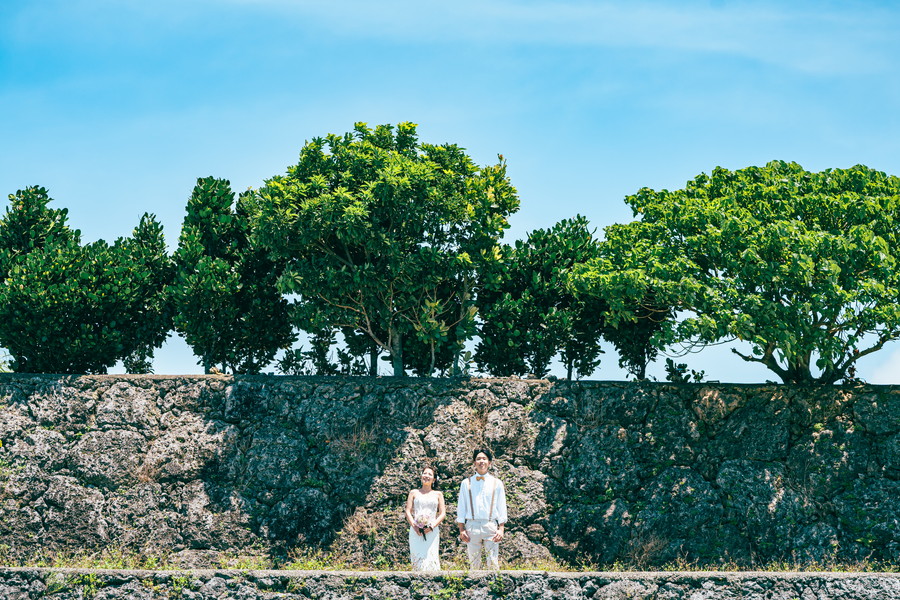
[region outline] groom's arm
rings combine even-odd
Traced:
[[[502,482],[498,480],[497,496],[495,508],[496,512],[495,514],[497,521],[500,526],[504,525],[508,519],[506,496],[505,491],[505,487]]]
[[[457,515],[456,520],[461,540],[467,544],[469,541],[468,534],[465,529],[466,514],[465,495],[466,486],[468,479],[461,481],[457,504]]]
[[[505,524],[508,519],[506,498],[505,491],[505,487],[501,481],[497,480],[498,485],[496,503],[496,517],[498,525],[498,530],[496,535],[494,536],[493,541],[497,542],[501,541],[505,534]]]
[[[464,479],[461,483],[458,496],[456,522],[463,530],[466,519],[465,490],[467,480]]]

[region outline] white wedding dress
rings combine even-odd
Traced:
[[[437,527],[423,536],[417,534],[411,526],[409,532],[409,542],[412,567],[414,571],[435,571],[440,570],[439,548],[440,538],[439,528]],[[436,518],[438,507],[438,494],[432,492],[426,496],[416,493],[413,502],[413,517],[416,522],[426,522],[432,524]]]

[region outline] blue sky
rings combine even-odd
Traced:
[[[161,219],[170,245],[176,244],[185,205],[197,176],[228,177],[236,190],[256,187],[294,162],[306,139],[350,130],[354,122],[383,123],[416,122],[423,141],[458,143],[481,165],[504,155],[522,202],[507,239],[581,213],[598,229],[633,218],[622,198],[644,186],[674,189],[717,166],[735,169],[779,159],[796,161],[810,171],[859,164],[900,175],[900,6],[893,2],[734,2],[723,0],[664,2],[511,1],[471,2],[228,0],[207,1],[5,0],[0,8],[0,210],[6,210],[6,195],[32,184],[48,187],[57,207],[69,208],[71,225],[82,230],[85,241],[128,235],[146,210]],[[726,345],[680,359],[715,380],[752,382],[775,378],[766,370],[731,356]],[[900,383],[900,344],[895,343],[860,363],[860,376],[871,382]],[[157,373],[196,373],[201,371],[185,344],[175,338],[157,355]],[[623,378],[610,351],[595,378]]]

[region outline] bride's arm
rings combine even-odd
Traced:
[[[438,492],[438,513],[433,527],[437,527],[445,519],[446,515],[446,509],[445,505],[444,496],[442,492]]]
[[[415,522],[412,514],[413,508],[413,502],[415,490],[411,490],[408,495],[405,508],[405,513],[406,519],[408,523],[411,527],[415,528]]]

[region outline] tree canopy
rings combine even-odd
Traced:
[[[257,373],[270,363],[279,350],[290,346],[295,339],[288,313],[289,304],[275,286],[281,267],[262,249],[253,244],[250,227],[254,196],[249,192],[240,195],[237,202],[227,180],[206,177],[198,179],[187,205],[178,248],[175,253],[176,277],[170,291],[176,311],[175,326],[192,348],[207,372],[215,365],[234,373]]]
[[[637,220],[607,227],[603,241],[595,240],[584,217],[565,220],[504,247],[498,242],[519,202],[501,155],[495,165],[479,166],[458,145],[421,143],[414,124],[369,126],[358,122],[352,132],[312,139],[302,147],[297,165],[236,197],[226,179],[199,178],[188,203],[178,249],[167,257],[162,228],[152,215],[145,214],[130,238],[82,244],[80,232],[67,226],[67,210],[51,208],[47,189],[32,186],[13,195],[0,223],[0,349],[0,363],[22,372],[101,373],[121,359],[129,372],[147,372],[152,355],[174,325],[208,369],[215,365],[236,373],[257,373],[285,348],[282,370],[299,373],[376,375],[379,356],[390,361],[395,375],[459,374],[464,344],[479,334],[474,362],[493,375],[546,375],[554,358],[563,361],[568,377],[589,375],[599,364],[601,336],[616,346],[620,364],[639,380],[661,351],[739,340],[747,344],[733,351],[745,361],[762,364],[787,383],[852,381],[858,361],[900,336],[900,179],[862,166],[813,172],[783,161],[732,171],[719,167],[674,191],[645,188],[626,198]],[[704,375],[670,359],[667,366],[669,380],[697,380]],[[310,334],[310,350],[291,348],[298,328]]]
[[[150,215],[144,215],[131,238],[119,238],[112,246],[101,240],[82,246],[79,232],[68,227],[66,209],[52,209],[47,206],[50,201],[46,188],[31,187],[10,196],[10,206],[0,224],[0,345],[8,349],[14,360],[14,370],[21,372],[102,373],[121,359],[130,372],[145,372],[154,349],[162,345],[171,326],[171,313],[164,291],[171,278],[171,269],[160,224]]]
[[[286,175],[273,177],[259,191],[258,239],[288,265],[280,282],[282,291],[298,295],[294,313],[297,326],[310,332],[344,327],[369,337],[392,360],[394,375],[401,375],[409,365],[404,347],[414,345],[427,347],[427,365],[422,365],[422,351],[416,351],[418,369],[429,373],[435,368],[445,346],[452,345],[456,353],[474,332],[474,298],[478,264],[495,259],[497,240],[507,226],[507,216],[518,209],[518,201],[502,160],[495,165],[478,168],[459,146],[419,143],[415,124],[381,125],[372,129],[359,122],[352,132],[313,139],[302,147],[298,164],[289,168]]]
[[[603,313],[606,304],[592,296],[576,297],[567,284],[568,272],[575,266],[599,257],[599,243],[593,236],[586,218],[579,216],[561,221],[550,228],[532,231],[527,238],[503,247],[501,257],[486,274],[486,282],[478,300],[481,321],[480,340],[474,357],[479,367],[501,376],[532,374],[541,378],[548,373],[551,361],[558,356],[565,366],[570,380],[574,372],[581,376],[590,374],[599,365],[600,340],[604,327]]]
[[[736,352],[746,361],[762,363],[786,382],[836,382],[849,375],[857,361],[900,335],[900,270],[896,261],[900,240],[900,179],[862,166],[808,173],[797,164],[777,161],[736,171],[718,168],[709,175],[701,174],[677,191],[643,189],[626,200],[640,220],[606,229],[606,254],[578,274],[578,286],[609,299],[612,320],[632,318],[645,299],[652,298],[657,305],[674,307],[682,318],[665,322],[655,339],[660,347],[674,343],[704,343],[737,339],[750,343],[751,353]]]

